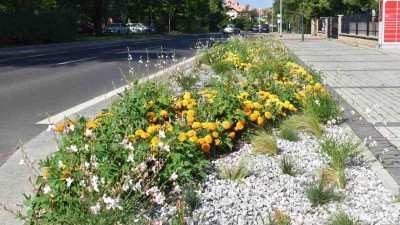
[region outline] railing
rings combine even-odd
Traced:
[[[341,32],[347,34],[359,35],[370,36],[378,36],[379,26],[378,19],[378,15],[374,15],[371,13],[363,13],[365,14],[360,14],[349,16],[343,16],[342,19],[342,23]]]

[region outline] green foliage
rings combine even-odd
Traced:
[[[282,129],[281,127],[280,135],[283,139],[294,142],[299,140],[299,137],[296,131],[291,129],[288,127],[283,127]]]
[[[354,225],[354,223],[352,219],[342,210],[340,210],[332,216],[329,220],[324,223],[327,225]]]
[[[289,225],[291,221],[291,219],[290,217],[279,210],[275,208],[276,209],[273,209],[274,214],[272,217],[270,213],[268,216],[268,223],[265,224],[268,225]]]
[[[193,74],[195,73],[190,74],[186,74],[186,73],[181,72],[179,73],[178,73],[171,77],[177,82],[177,83],[184,91],[188,91],[192,90],[195,85],[199,82],[200,78],[198,74]]]
[[[260,130],[256,132],[256,134],[251,136],[250,139],[253,146],[253,148],[252,153],[257,155],[260,154],[276,155],[279,149],[278,148],[277,143],[275,138],[266,131],[264,130]]]
[[[400,194],[399,194],[395,196],[395,202],[400,203]]]
[[[62,9],[43,12],[39,14],[35,14],[35,13],[26,9],[21,9],[13,12],[0,13],[0,32],[0,45],[20,44],[43,43],[50,43],[73,40],[77,31],[77,15],[75,11]]]
[[[331,186],[325,188],[323,182],[321,181],[317,181],[319,182],[312,182],[305,190],[306,195],[313,207],[315,207],[319,205],[322,205],[331,201],[337,201],[342,199],[342,196],[335,193],[333,187]]]
[[[350,139],[346,139],[341,141],[336,139],[332,137],[327,137],[321,142],[322,152],[326,154],[330,157],[330,161],[329,165],[333,168],[338,170],[346,168],[348,162],[353,159],[360,155],[361,152],[360,147],[360,143],[353,143]]]
[[[320,138],[322,135],[322,129],[318,120],[317,117],[312,114],[300,114],[298,115],[294,115],[289,118],[282,123],[281,128],[282,130],[285,129],[296,131],[309,132],[313,134],[317,137]]]
[[[311,95],[309,95],[307,99],[307,103],[305,111],[305,113],[310,113],[315,115],[318,119],[320,123],[324,123],[325,124],[329,121],[333,120],[333,119],[337,120],[342,117],[342,112],[340,108],[340,102],[336,99],[327,94],[323,95],[319,95],[317,96]]]
[[[219,168],[219,177],[223,179],[227,179],[236,181],[243,182],[244,178],[245,178],[250,175],[250,171],[248,169],[247,164],[248,163],[243,160],[241,161],[240,161],[238,165],[230,168],[228,167]]]
[[[288,157],[284,155],[281,160],[279,165],[282,170],[283,173],[291,176],[295,176],[297,173],[298,172],[295,167],[294,162],[292,159],[286,158]]]

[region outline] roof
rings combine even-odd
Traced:
[[[232,9],[238,12],[242,12],[245,8],[245,6],[240,5],[239,2],[234,1],[236,0],[224,0],[224,4],[226,8]]]

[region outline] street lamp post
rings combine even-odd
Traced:
[[[280,31],[280,37],[282,37],[282,27],[283,18],[282,7],[283,9],[282,1],[284,0],[280,0],[280,25],[279,23]]]

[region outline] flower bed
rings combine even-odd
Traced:
[[[276,39],[254,38],[245,39],[235,38],[225,43],[218,43],[204,54],[200,62],[210,65],[218,73],[218,77],[207,80],[200,91],[177,93],[164,85],[153,82],[135,83],[116,100],[111,107],[93,119],[81,117],[74,119],[67,119],[64,123],[52,126],[51,129],[63,135],[59,140],[59,150],[39,163],[44,173],[36,179],[36,194],[24,201],[29,210],[25,219],[34,224],[89,224],[142,223],[136,216],[155,205],[163,205],[170,201],[179,204],[181,189],[206,177],[205,169],[210,168],[210,160],[232,151],[240,139],[259,129],[271,131],[287,118],[306,109],[317,117],[321,123],[337,117],[340,113],[326,91],[319,82],[318,76],[310,74],[303,68],[292,62],[285,49]]]

